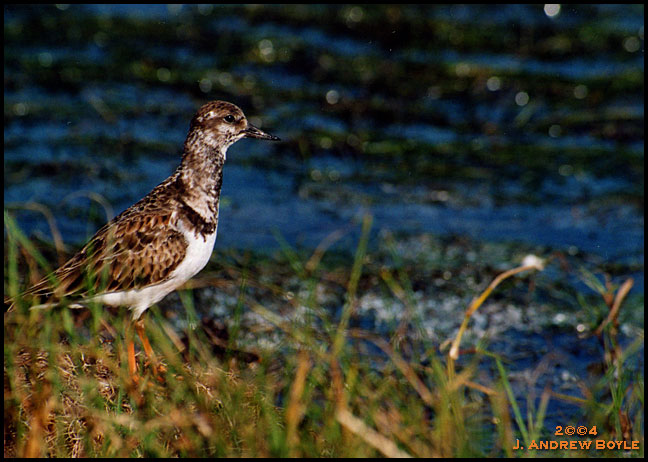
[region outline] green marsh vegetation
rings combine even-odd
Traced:
[[[582,441],[593,440],[638,441],[639,451],[556,450],[551,455],[643,456],[643,368],[643,327],[621,333],[622,323],[643,307],[643,297],[632,296],[632,278],[617,285],[569,256],[533,249],[422,237],[413,246],[427,255],[407,253],[407,243],[391,235],[379,235],[380,245],[372,245],[371,217],[365,217],[355,253],[349,254],[328,249],[339,236],[334,236],[311,253],[281,243],[281,251],[269,255],[217,250],[211,264],[171,301],[172,310],[151,307],[146,316],[147,332],[159,357],[167,367],[163,382],[155,379],[142,353],[137,354],[143,381],[136,386],[128,376],[123,335],[127,312],[110,313],[98,305],[87,310],[58,309],[34,311],[20,300],[15,311],[5,315],[4,338],[5,372],[5,456],[161,457],[270,456],[360,457],[385,456],[525,456],[543,452],[512,449],[519,444],[527,448],[534,441]],[[485,310],[495,314],[511,304],[528,303],[528,310],[537,310],[539,297],[545,306],[571,304],[578,328],[561,328],[576,346],[584,336],[600,344],[600,358],[590,364],[590,380],[577,379],[578,394],[548,382],[538,389],[537,380],[555,373],[556,360],[550,351],[527,369],[530,378],[520,385],[513,358],[489,343],[488,336],[472,336],[475,314]],[[56,260],[55,248],[25,238],[9,214],[5,214],[5,295],[16,295],[20,288],[46,274]],[[209,291],[228,294],[227,337],[215,335],[200,318]],[[574,406],[578,412],[561,424],[596,428],[596,437],[557,436],[547,414],[551,402]],[[440,334],[434,336],[419,309],[422,294],[431,297],[472,301],[451,313],[439,313]],[[365,310],[368,299],[376,306],[397,306],[403,315],[384,322],[378,330],[363,327],[364,318],[380,315]],[[578,290],[560,281],[578,276],[591,290]],[[532,249],[543,259],[523,256]],[[542,278],[549,272],[560,273],[562,277]],[[443,318],[454,317],[449,328]],[[422,289],[426,281],[435,291]]]
[[[5,318],[5,455],[89,456],[527,456],[643,456],[643,283],[644,121],[643,5],[563,5],[560,15],[548,17],[541,5],[301,5],[56,5],[13,5],[5,8],[5,206],[29,237],[5,219],[5,295],[15,295],[66,260],[73,248],[106,222],[106,215],[77,200],[86,190],[103,196],[117,211],[131,204],[175,168],[189,115],[211,98],[234,101],[287,141],[271,148],[242,144],[228,156],[222,226],[211,264],[185,287],[145,313],[146,329],[159,359],[168,367],[164,383],[158,382],[138,350],[142,386],[132,386],[125,362],[125,312],[108,313],[105,309],[28,311],[25,304]],[[557,425],[596,428],[598,439],[639,442],[639,451],[513,450],[532,441],[590,441],[596,437],[555,436]],[[526,270],[502,280],[531,254],[544,259],[544,271]],[[360,209],[374,214],[370,234],[363,235],[361,222],[341,233]],[[479,299],[494,281],[501,281],[483,301]],[[451,350],[465,319],[459,346]],[[335,245],[338,238],[348,240],[342,251]]]

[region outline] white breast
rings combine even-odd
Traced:
[[[200,271],[208,262],[214,247],[217,234],[217,229],[215,229],[213,234],[204,237],[200,234],[196,234],[183,225],[181,220],[179,228],[182,232],[187,242],[188,246],[186,252],[185,258],[171,274],[171,279],[182,281],[179,285],[185,282]]]
[[[133,319],[138,319],[147,308],[161,300],[168,294],[183,284],[200,271],[208,262],[212,253],[217,234],[217,228],[212,235],[204,236],[196,234],[180,220],[178,229],[183,233],[187,243],[187,247],[184,259],[176,268],[165,282],[140,289],[103,294],[93,297],[95,301],[115,306],[129,306],[133,312]]]

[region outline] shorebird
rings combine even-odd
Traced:
[[[181,163],[174,173],[144,197],[103,226],[76,255],[55,271],[21,294],[21,298],[33,301],[31,309],[46,308],[63,304],[73,308],[84,308],[90,303],[128,307],[132,312],[132,320],[147,356],[154,361],[154,354],[144,330],[142,315],[148,308],[182,285],[201,270],[209,260],[216,240],[219,215],[219,201],[227,149],[234,143],[246,137],[267,140],[280,140],[275,136],[271,135],[250,124],[239,107],[225,101],[212,101],[202,106],[191,120]],[[133,338],[126,332],[127,342],[129,371],[134,380],[138,381]],[[10,311],[16,300],[10,300]]]

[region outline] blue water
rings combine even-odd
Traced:
[[[66,242],[74,249],[109,219],[141,198],[177,168],[189,121],[197,108],[211,99],[226,99],[239,105],[253,123],[282,138],[281,144],[244,140],[231,147],[225,167],[217,249],[278,250],[277,234],[292,245],[312,250],[336,229],[348,231],[334,247],[353,251],[358,242],[362,217],[368,213],[374,217],[370,250],[376,248],[385,230],[401,236],[467,237],[478,243],[505,243],[582,256],[582,261],[604,264],[615,281],[632,275],[636,279],[632,294],[643,293],[644,255],[644,98],[643,5],[564,5],[559,16],[549,19],[540,5],[401,7],[296,5],[276,6],[53,5],[47,6],[5,7],[4,170],[4,203],[28,235],[52,239],[48,223],[40,213],[25,210],[24,203],[35,202],[49,207]],[[534,352],[555,341],[565,358],[561,367],[582,378],[587,373],[581,366],[601,354],[589,343],[576,351],[563,348],[575,333],[528,337],[529,333],[508,333],[495,339],[494,350]],[[540,353],[515,359],[514,371],[532,367]],[[560,407],[553,404],[551,422],[564,422]]]

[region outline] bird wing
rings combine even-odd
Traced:
[[[38,299],[41,304],[55,304],[64,298],[75,299],[82,299],[103,293],[142,288],[164,282],[185,257],[187,241],[176,225],[177,218],[173,212],[160,208],[151,213],[141,213],[143,208],[137,208],[137,203],[100,229],[81,250],[66,263],[26,291],[23,295]]]

